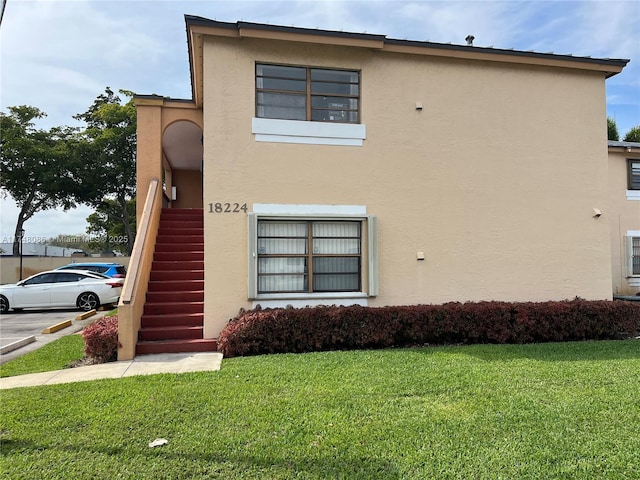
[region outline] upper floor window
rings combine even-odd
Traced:
[[[628,160],[628,190],[640,190],[640,160]]]
[[[360,72],[357,71],[263,64],[256,64],[256,117],[263,118],[308,121],[348,123],[359,123],[360,89]]]

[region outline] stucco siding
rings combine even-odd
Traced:
[[[589,299],[612,298],[609,216],[592,217],[593,208],[605,209],[608,195],[604,78],[601,74],[543,67],[532,67],[381,52],[365,49],[268,41],[207,38],[204,44],[204,108],[205,304],[205,336],[216,336],[228,319],[251,304],[247,297],[247,219],[244,213],[208,213],[208,205],[217,203],[246,204],[250,213],[254,203],[339,205],[361,205],[378,218],[379,294],[368,301],[370,306],[476,300],[559,300],[578,296]],[[361,123],[366,125],[366,138],[361,147],[256,142],[251,130],[255,109],[255,61],[361,70]],[[425,252],[425,261],[416,260],[416,252]],[[423,110],[416,110],[416,102],[422,102]]]
[[[629,254],[627,240],[627,232],[640,232],[640,199],[627,199],[627,165],[628,159],[640,159],[640,154],[637,150],[633,152],[619,151],[610,151],[608,156],[609,168],[609,196],[608,209],[611,225],[611,258],[613,289],[614,294],[623,295],[634,295],[640,291],[640,277],[630,278],[628,263]]]

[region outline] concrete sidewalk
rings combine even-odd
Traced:
[[[48,385],[105,379],[165,373],[180,373],[210,371],[216,371],[220,369],[223,356],[220,352],[207,352],[203,353],[188,353],[145,355],[141,355],[130,361],[121,361],[95,365],[85,366],[56,371],[37,373],[11,377],[0,378],[0,389],[7,389],[32,386]]]

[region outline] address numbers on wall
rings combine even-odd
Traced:
[[[247,213],[247,203],[208,203],[208,213]]]

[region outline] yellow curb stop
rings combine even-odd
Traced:
[[[42,334],[48,334],[56,332],[60,330],[68,327],[71,326],[72,322],[71,320],[67,320],[54,325],[53,325],[42,330]]]
[[[78,321],[83,320],[92,316],[96,314],[96,310],[94,309],[91,310],[86,312],[75,317],[75,320]]]

